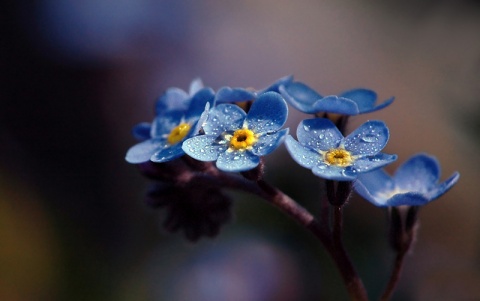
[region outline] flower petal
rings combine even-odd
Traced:
[[[301,166],[310,169],[314,166],[318,164],[322,157],[319,153],[308,147],[304,146],[297,141],[290,135],[288,135],[285,140],[285,144],[288,151],[293,159]]]
[[[281,78],[266,88],[262,89],[256,93],[259,95],[270,91],[280,93],[279,88],[280,86],[289,84],[293,81],[293,77],[294,76],[290,75]]]
[[[339,95],[340,97],[350,99],[356,103],[359,110],[361,112],[364,110],[368,110],[373,108],[375,104],[376,98],[377,100],[377,95],[374,91],[366,89],[358,88],[359,89],[355,89],[349,90],[344,92]]]
[[[375,106],[375,103],[377,99],[377,95],[374,91],[366,89],[354,89],[341,93],[340,97],[348,98],[352,100],[356,103],[358,107],[359,113],[366,113],[376,111],[381,109],[389,105],[394,101],[394,97],[388,99],[379,105]]]
[[[285,124],[288,114],[288,108],[286,102],[280,94],[273,92],[268,92],[261,95],[252,105],[245,120],[246,126],[256,134],[269,132],[278,130]]]
[[[256,97],[256,93],[251,91],[249,91],[243,88],[237,88],[223,87],[218,90],[218,91],[215,97],[215,103],[230,103],[246,101],[254,100]]]
[[[377,206],[384,205],[388,199],[389,193],[395,189],[395,185],[390,175],[388,175],[383,169],[378,169],[373,171],[359,174],[354,184],[355,191],[365,199]]]
[[[135,138],[141,141],[143,141],[151,138],[150,134],[151,132],[151,124],[147,122],[143,122],[138,124],[133,128],[132,133]]]
[[[331,165],[328,165],[322,162],[321,163],[313,167],[312,171],[315,175],[326,179],[340,181],[351,181],[355,179],[356,175],[345,174],[345,168]]]
[[[427,198],[431,201],[434,200],[442,195],[452,188],[454,184],[456,184],[460,176],[458,172],[455,172],[452,176],[442,183],[438,185],[426,194]]]
[[[398,206],[421,206],[427,204],[429,201],[425,196],[419,193],[412,192],[408,192],[406,193],[402,193],[396,194],[392,197],[386,201],[387,202],[383,205],[376,205],[381,207]]]
[[[293,82],[279,87],[279,91],[288,103],[298,110],[305,113],[316,113],[315,109],[313,108],[313,104],[318,100],[322,98],[322,96],[308,86],[300,82]]]
[[[201,79],[199,78],[195,78],[191,83],[189,89],[189,95],[192,96],[203,88],[204,88],[204,85]]]
[[[350,166],[345,169],[345,173],[353,176],[354,175],[358,176],[361,173],[366,173],[387,165],[393,162],[397,159],[397,155],[392,155],[380,153],[374,156],[362,157],[355,160],[352,166]]]
[[[152,123],[150,135],[152,138],[161,137],[169,134],[174,128],[180,124],[184,115],[184,111],[170,110],[164,114],[155,118]]]
[[[235,151],[231,152],[225,151],[227,152],[221,152],[217,160],[216,164],[217,168],[223,171],[232,172],[239,172],[249,170],[254,168],[260,163],[260,158],[248,151]]]
[[[210,110],[208,118],[203,127],[206,134],[218,136],[226,131],[235,130],[242,128],[244,120],[245,120],[246,114],[241,108],[235,105],[231,104],[220,104]]]
[[[158,116],[170,110],[179,110],[184,111],[188,108],[190,97],[186,92],[178,88],[173,87],[168,89],[165,93],[158,98],[156,102],[156,112]]]
[[[317,100],[312,106],[315,112],[325,112],[341,114],[350,115],[355,115],[359,114],[359,110],[357,104],[353,100],[333,95]]]
[[[301,144],[311,148],[317,151],[321,150],[324,151],[334,148],[337,148],[341,142],[343,138],[343,136],[336,126],[328,119],[324,118],[315,118],[301,121],[297,128],[297,137]]]
[[[345,138],[344,148],[352,153],[352,155],[361,156],[369,156],[374,155],[381,151],[385,146],[389,138],[389,131],[387,127],[384,122],[380,121],[367,121]]]
[[[207,104],[208,103],[210,107],[213,106],[213,101],[215,96],[214,91],[210,88],[204,88],[194,94],[192,98],[188,109],[185,114],[185,120],[189,122],[193,119],[197,120],[204,111]]]
[[[165,162],[170,161],[181,156],[185,154],[184,150],[183,152],[180,142],[176,144],[172,145],[158,151],[156,153],[152,155],[150,159],[152,162],[161,163]]]
[[[128,150],[125,159],[127,162],[135,164],[149,161],[153,154],[162,149],[166,147],[167,143],[165,139],[152,139],[144,141],[133,146]]]
[[[270,134],[265,134],[259,137],[258,141],[257,141],[253,147],[252,153],[258,156],[264,156],[274,151],[283,141],[285,137],[288,132],[288,129],[283,129],[283,130]]]
[[[435,187],[440,175],[440,167],[438,161],[434,157],[424,154],[417,154],[401,165],[397,170],[393,177],[399,189],[406,191],[413,191],[422,193],[426,193],[430,190]]]
[[[215,144],[216,136],[212,135],[201,135],[188,139],[183,142],[182,147],[183,151],[188,155],[193,158],[202,161],[215,161],[218,157],[220,153],[224,152],[229,147],[226,145]]]

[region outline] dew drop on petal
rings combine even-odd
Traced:
[[[306,125],[303,125],[303,129],[306,131],[309,131],[310,129],[310,127]]]
[[[377,135],[368,134],[366,135],[361,138],[361,141],[369,143],[372,143],[378,141],[378,139]]]

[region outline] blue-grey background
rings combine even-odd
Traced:
[[[480,11],[479,1],[379,1],[367,0],[313,1],[260,0],[236,1],[69,0],[13,1],[2,2],[0,25],[0,300],[240,300],[346,300],[342,281],[320,245],[304,230],[263,201],[245,194],[233,194],[235,217],[215,240],[205,239],[193,245],[179,235],[168,234],[161,229],[162,212],[149,208],[143,200],[150,183],[123,159],[127,149],[136,142],[129,132],[136,123],[153,119],[154,99],[170,86],[187,89],[191,80],[198,76],[215,89],[225,85],[260,88],[289,73],[327,95],[359,86],[377,90],[380,100],[396,95],[395,103],[383,111],[352,118],[350,129],[369,119],[382,119],[390,126],[391,138],[385,152],[399,154],[398,162],[389,167],[390,171],[418,151],[435,155],[442,163],[442,180],[457,170],[462,178],[449,194],[421,209],[418,241],[407,261],[395,300],[480,300],[480,201],[477,194],[479,177]],[[373,300],[377,298],[385,284],[393,255],[386,242],[385,212],[354,196],[346,208],[345,242]],[[314,212],[317,208],[318,182],[310,172],[296,165],[282,147],[267,159],[267,178]],[[288,124],[293,132],[304,115],[292,111]]]

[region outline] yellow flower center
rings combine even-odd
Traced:
[[[172,130],[168,136],[167,140],[169,144],[173,145],[183,140],[183,138],[187,135],[191,128],[190,124],[186,123],[181,123]]]
[[[233,150],[240,150],[251,149],[252,146],[256,143],[257,139],[257,138],[254,133],[250,130],[246,129],[239,129],[234,132],[232,137],[230,140],[230,149]]]
[[[340,148],[336,148],[338,149],[332,149],[328,151],[324,154],[324,160],[327,164],[332,165],[343,167],[344,167],[348,166],[352,164],[354,159],[350,153],[344,149]]]

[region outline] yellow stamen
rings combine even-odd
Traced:
[[[256,143],[257,139],[257,138],[254,133],[250,130],[246,129],[239,129],[234,132],[232,137],[230,140],[230,149],[235,150],[240,150],[251,149],[252,146]]]
[[[344,167],[348,166],[352,164],[354,159],[350,153],[344,149],[340,148],[336,148],[338,149],[332,149],[328,151],[324,154],[324,160],[327,164],[332,165],[343,167]]]
[[[168,136],[167,140],[169,144],[173,145],[183,140],[183,138],[187,135],[191,128],[190,124],[186,123],[181,123],[172,130]]]

